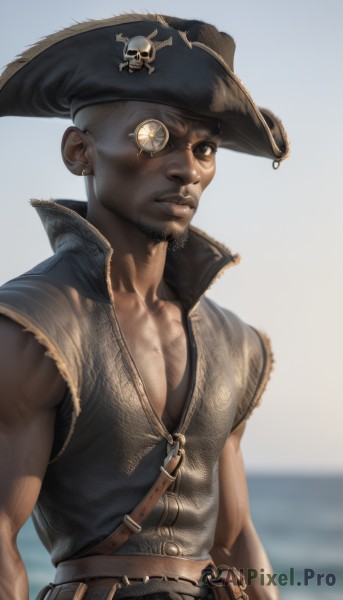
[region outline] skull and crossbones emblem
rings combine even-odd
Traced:
[[[155,68],[150,65],[155,59],[157,51],[166,46],[171,46],[173,41],[171,37],[164,41],[151,41],[157,35],[158,31],[156,30],[146,37],[142,36],[136,36],[130,39],[122,35],[121,33],[116,35],[116,41],[124,43],[123,57],[125,62],[121,63],[119,66],[119,71],[122,71],[127,66],[130,74],[146,68],[149,75],[153,73]]]

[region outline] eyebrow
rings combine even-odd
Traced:
[[[210,123],[203,122],[200,120],[196,122],[196,126],[194,130],[200,135],[206,137],[221,137],[221,126],[220,122],[213,125]],[[170,133],[174,133],[175,122],[173,119],[169,119],[165,124],[170,131]]]
[[[220,138],[222,134],[221,129],[221,125],[222,124],[218,123],[217,124],[213,129],[211,133],[214,136],[220,136]]]
[[[200,125],[198,131],[202,133],[203,131],[205,136],[212,137],[221,137],[221,128],[220,123],[217,124],[213,126],[213,127],[209,125]]]

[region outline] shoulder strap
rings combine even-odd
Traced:
[[[164,461],[163,465],[160,468],[160,474],[148,492],[130,514],[126,515],[121,523],[110,535],[88,551],[76,556],[86,556],[98,554],[105,555],[113,554],[117,550],[135,533],[139,533],[142,529],[141,524],[150,513],[160,498],[163,494],[175,480],[183,460],[185,437],[181,434],[173,434],[174,442]]]

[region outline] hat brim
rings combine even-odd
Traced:
[[[240,152],[271,158],[279,162],[288,156],[289,150],[287,136],[279,119],[265,109],[259,109],[242,83],[221,56],[203,43],[188,40],[186,33],[174,29],[161,16],[132,14],[99,21],[89,21],[71,27],[47,37],[25,52],[6,68],[0,79],[0,116],[29,116],[73,118],[77,111],[86,106],[105,102],[129,100],[139,100],[171,105],[204,116],[218,119],[222,122],[223,147]],[[124,44],[117,39],[128,40],[137,35],[151,37],[154,31],[153,43],[157,42],[152,74],[146,67],[133,73],[125,65],[123,57]]]

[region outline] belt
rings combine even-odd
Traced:
[[[104,577],[120,578],[126,577],[136,579],[143,579],[147,577],[157,577],[174,579],[178,580],[179,578],[192,580],[195,584],[200,579],[202,570],[209,565],[210,560],[195,560],[176,557],[154,556],[108,556],[94,555],[73,560],[63,561],[57,567],[54,584],[59,584],[64,583]]]

